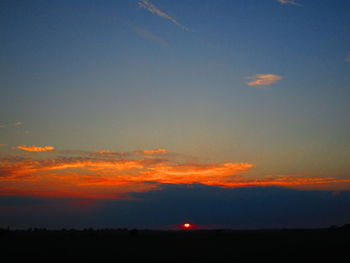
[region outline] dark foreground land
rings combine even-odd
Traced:
[[[328,260],[332,262],[340,262],[347,261],[350,253],[350,230],[346,228],[337,228],[333,229],[293,230],[247,230],[243,231],[225,230],[156,231],[146,230],[109,229],[103,230],[70,230],[52,231],[36,229],[23,231],[12,231],[4,229],[0,230],[0,245],[1,259],[8,259],[1,262],[18,262],[14,260],[32,260],[46,262],[77,261],[81,262],[91,260],[102,262],[142,262],[245,262],[252,260],[260,260],[270,259],[282,262],[306,261],[315,262],[315,260]]]

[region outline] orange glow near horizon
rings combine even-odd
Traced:
[[[172,156],[165,154],[169,151],[156,149],[148,151],[140,151],[122,155],[122,157],[110,155],[114,152],[103,151],[109,154],[96,157],[85,156],[58,158],[40,158],[16,157],[0,158],[0,195],[4,196],[8,195],[50,197],[73,197],[95,199],[114,199],[129,198],[128,194],[134,192],[146,192],[162,188],[162,184],[175,184],[184,185],[199,184],[227,188],[241,187],[276,186],[303,189],[333,188],[338,185],[349,187],[350,179],[341,179],[333,177],[314,177],[285,175],[257,177],[253,178],[245,174],[253,168],[253,163],[233,163],[229,162],[209,164],[188,162],[179,160]],[[154,151],[150,157],[150,151]]]

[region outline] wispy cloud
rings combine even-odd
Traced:
[[[254,86],[265,86],[273,84],[282,79],[284,77],[274,74],[257,74],[254,76],[246,77],[252,81],[247,82],[247,85]]]
[[[18,127],[23,125],[23,122],[19,121],[15,121],[17,122],[2,123],[0,123],[0,128],[3,128],[13,126]]]
[[[98,150],[100,151],[88,152],[86,152],[90,155],[95,156],[114,157],[116,157],[125,155],[125,153],[123,152],[115,152],[108,150]]]
[[[24,151],[33,152],[40,152],[51,151],[55,150],[55,147],[51,146],[41,146],[43,147],[38,146],[34,146],[20,145],[21,146],[17,146],[16,148]]]
[[[350,62],[350,52],[349,52],[345,60],[345,61]]]
[[[297,1],[291,0],[276,0],[281,4],[286,4],[298,6],[302,6],[301,4],[296,2]]]
[[[15,122],[14,121],[13,126],[22,126],[23,124],[23,122],[19,121]]]
[[[145,150],[135,151],[135,154],[152,155],[155,155],[164,154],[168,152],[168,150],[167,149],[157,148],[159,149],[149,150]]]
[[[160,17],[169,21],[178,26],[184,30],[188,30],[188,28],[183,25],[174,18],[158,8],[148,0],[141,0],[143,1],[139,1],[138,4],[140,7],[144,8],[150,12]]]
[[[129,27],[134,30],[134,32],[138,34],[140,36],[144,38],[152,41],[159,45],[165,47],[170,45],[164,40],[164,39],[157,35],[145,29],[138,26],[132,25],[129,24]]]

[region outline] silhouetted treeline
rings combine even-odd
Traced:
[[[13,230],[6,228],[0,228],[0,237],[1,257],[13,260],[27,260],[58,262],[65,260],[104,260],[111,260],[125,262],[140,260],[146,260],[152,262],[237,262],[249,260],[276,259],[282,262],[300,260],[304,261],[327,260],[334,262],[339,258],[347,256],[350,249],[350,224],[338,227],[333,226],[326,229],[292,229],[270,230],[232,230],[228,229],[206,230],[179,230],[159,231],[121,228],[122,229],[98,229],[88,228],[79,230],[73,229],[49,230],[45,228],[32,228],[24,230]]]

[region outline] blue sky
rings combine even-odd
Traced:
[[[350,2],[345,0],[294,0],[220,0],[216,1],[202,0],[173,1],[169,0],[109,1],[33,1],[4,1],[0,3],[1,34],[0,55],[0,156],[5,164],[0,167],[4,178],[0,183],[6,193],[15,183],[9,180],[9,169],[20,171],[23,167],[18,158],[34,162],[42,168],[47,160],[68,164],[62,158],[84,152],[79,158],[86,161],[88,151],[90,155],[99,151],[126,152],[130,158],[138,158],[134,151],[166,149],[166,160],[189,167],[226,167],[223,163],[233,163],[237,169],[243,163],[252,165],[243,171],[252,184],[251,178],[279,185],[279,178],[285,178],[289,183],[292,178],[310,178],[315,181],[325,179],[324,185],[302,185],[302,189],[349,190],[350,109],[348,104],[350,75]],[[10,195],[29,195],[22,181]],[[46,188],[46,184],[32,185],[29,189]],[[185,161],[178,161],[179,155],[186,156]],[[46,151],[48,145],[55,151]],[[145,165],[151,171],[157,168]],[[70,159],[69,166],[77,162]],[[160,184],[170,181],[163,178]]]

